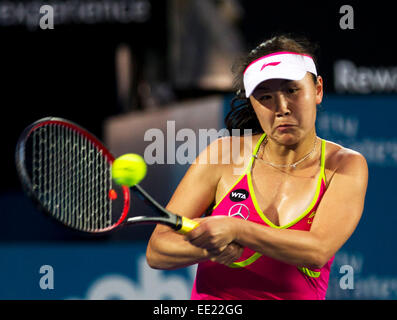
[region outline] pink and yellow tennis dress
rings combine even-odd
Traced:
[[[321,269],[312,269],[294,266],[260,254],[246,247],[239,260],[228,266],[209,261],[199,263],[192,291],[191,300],[206,299],[210,300],[215,299],[241,300],[256,299],[286,299],[290,300],[301,299],[325,299],[331,265],[334,258],[330,259]],[[257,203],[252,183],[251,170],[254,158],[266,134],[263,134],[255,147],[250,163],[245,171],[226,194],[214,207],[211,215],[223,215],[255,222],[267,227],[282,229],[289,229],[309,231],[318,206],[326,189],[326,180],[324,171],[325,157],[325,139],[321,144],[321,169],[314,198],[309,206],[298,218],[284,226],[277,226],[267,219]]]

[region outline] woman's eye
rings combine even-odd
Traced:
[[[271,99],[271,95],[262,95],[260,98],[260,100],[267,100]]]
[[[297,88],[289,88],[288,87],[287,92],[292,94],[297,92],[299,89]]]

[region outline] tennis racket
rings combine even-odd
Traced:
[[[84,232],[93,233],[106,232],[130,224],[164,224],[183,234],[188,232],[197,226],[197,222],[170,212],[160,205],[145,191],[137,183],[134,187],[121,186],[115,183],[112,178],[112,164],[115,158],[95,136],[80,126],[68,120],[52,117],[48,117],[39,120],[28,126],[22,133],[17,143],[15,159],[19,178],[26,193],[42,211],[67,227]],[[155,216],[140,216],[128,217],[130,209],[131,198],[130,189],[134,192],[150,206],[154,209]]]

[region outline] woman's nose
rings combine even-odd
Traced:
[[[281,117],[289,115],[291,112],[291,111],[288,107],[288,102],[286,98],[281,94],[278,94],[276,100],[276,115],[277,117]]]

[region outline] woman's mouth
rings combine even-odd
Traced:
[[[292,128],[296,126],[292,124],[282,124],[278,126],[277,127],[276,129],[280,131],[284,131]]]

